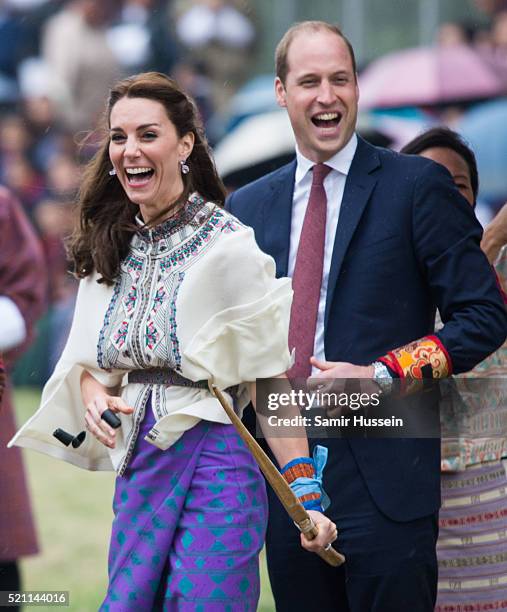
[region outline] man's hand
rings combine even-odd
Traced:
[[[321,371],[311,378],[332,378],[336,379],[357,378],[364,378],[373,379],[374,373],[373,365],[365,366],[361,366],[346,362],[340,362],[320,361],[311,356],[310,361],[313,366],[318,368]]]
[[[320,361],[312,356],[310,360],[313,366],[317,367],[320,371],[307,380],[307,389],[313,391],[318,391],[324,396],[334,394],[339,395],[343,393],[365,393],[370,395],[379,392],[379,387],[377,383],[373,378],[374,374],[374,369],[373,365],[365,366],[361,366],[346,362],[340,362]],[[329,417],[336,417],[348,413],[349,409],[342,407],[334,405],[321,405],[326,411]]]

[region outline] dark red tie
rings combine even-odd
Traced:
[[[289,332],[289,346],[296,349],[295,363],[288,373],[289,377],[308,377],[311,373],[311,366],[309,359],[313,354],[323,268],[327,206],[327,200],[323,182],[331,168],[323,164],[315,164],[313,168],[313,176],[310,194],[301,234],[292,281],[294,295],[291,312]]]

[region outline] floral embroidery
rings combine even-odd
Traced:
[[[153,350],[159,339],[159,334],[153,322],[154,321],[149,321],[146,327],[146,347],[151,350]]]
[[[137,287],[134,285],[132,285],[127,295],[123,300],[124,307],[127,314],[131,314],[134,310],[137,297]]]
[[[128,331],[128,321],[124,320],[114,335],[113,340],[115,344],[118,348],[122,348],[124,345],[127,337]]]
[[[231,219],[228,219],[223,222],[220,226],[221,231],[225,233],[230,233],[235,231],[239,228],[239,224],[235,221]]]
[[[168,269],[180,266],[188,261],[192,257],[196,256],[204,245],[208,243],[211,237],[216,230],[220,228],[220,221],[224,214],[221,210],[216,210],[196,234],[182,246],[174,251],[160,262],[160,270],[165,273]]]
[[[160,306],[163,302],[163,301],[166,296],[166,292],[163,286],[159,286],[154,298],[152,312],[156,312]]]
[[[126,268],[129,272],[132,271],[141,272],[143,267],[143,263],[142,260],[131,254],[127,256],[125,260]]]

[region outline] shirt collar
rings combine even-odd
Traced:
[[[334,154],[330,159],[325,162],[326,165],[339,172],[344,175],[348,175],[352,161],[356,151],[357,145],[357,135],[354,133],[344,148]],[[296,153],[297,165],[295,177],[295,183],[299,184],[315,164],[316,163],[304,157],[296,144]]]

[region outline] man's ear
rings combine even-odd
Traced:
[[[287,107],[286,98],[286,92],[285,87],[280,78],[276,76],[275,81],[275,93],[278,105],[281,107]]]

